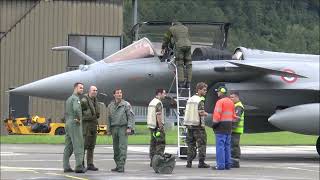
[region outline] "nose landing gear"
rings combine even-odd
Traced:
[[[316,149],[320,157],[320,136],[319,136],[316,143]]]

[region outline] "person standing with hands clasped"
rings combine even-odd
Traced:
[[[113,92],[114,100],[108,105],[107,124],[107,131],[108,135],[112,135],[113,142],[114,160],[116,164],[116,168],[110,170],[112,171],[123,173],[124,171],[124,167],[127,155],[128,137],[133,131],[134,127],[134,114],[130,103],[122,99],[123,98],[122,89],[115,89]]]

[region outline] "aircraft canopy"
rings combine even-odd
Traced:
[[[123,61],[135,59],[145,58],[152,57],[156,56],[156,52],[154,50],[151,42],[146,38],[143,38],[138,41],[135,42],[121,50],[103,59],[106,63]]]

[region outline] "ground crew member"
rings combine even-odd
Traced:
[[[235,117],[234,107],[234,103],[232,101],[228,96],[227,98],[227,90],[225,87],[221,86],[216,90],[219,98],[220,98],[216,103],[214,110],[213,119],[213,129],[215,133],[216,141],[216,163],[218,164],[211,169],[219,170],[230,169],[231,167],[231,157],[230,146],[232,127],[232,123]]]
[[[232,92],[230,95],[230,99],[234,102],[235,106],[235,110],[236,118],[233,124],[231,139],[231,158],[232,168],[239,168],[240,166],[240,158],[241,154],[240,143],[240,137],[242,133],[243,135],[244,129],[244,107],[242,103],[239,98],[239,93],[237,92]]]
[[[90,86],[88,94],[85,94],[83,98],[81,100],[82,113],[83,117],[82,122],[83,131],[84,147],[84,152],[87,151],[87,170],[98,171],[98,168],[95,167],[93,163],[93,155],[96,142],[97,135],[97,131],[98,119],[100,116],[100,112],[98,104],[97,95],[97,88],[94,86]]]
[[[187,136],[186,138],[188,147],[187,150],[187,163],[186,167],[191,169],[192,165],[192,161],[195,157],[197,152],[196,147],[197,145],[199,156],[198,154],[199,160],[198,168],[209,168],[210,166],[203,161],[205,161],[206,153],[207,135],[205,130],[205,126],[204,117],[208,116],[208,113],[204,109],[204,97],[207,91],[207,85],[203,82],[199,82],[196,87],[196,94],[190,98],[187,102],[186,110],[184,120],[184,124],[187,128]]]
[[[150,145],[149,153],[150,161],[150,167],[152,167],[152,160],[154,155],[160,155],[164,154],[165,147],[166,143],[165,138],[164,123],[165,125],[164,116],[165,118],[164,111],[162,101],[166,96],[166,91],[163,89],[157,89],[155,98],[150,102],[148,108],[147,121],[147,125],[150,130],[151,134]]]
[[[165,35],[163,40],[162,49],[162,54],[168,46],[172,43],[174,47],[175,57],[175,63],[177,67],[178,73],[179,87],[190,87],[190,85],[192,77],[192,70],[191,49],[191,42],[189,39],[189,33],[188,28],[181,23],[176,21],[174,21],[168,31]],[[187,78],[184,77],[186,71]]]
[[[70,166],[69,160],[74,150],[75,159],[76,161],[75,168],[75,173],[85,173],[86,170],[82,164],[83,160],[84,152],[84,146],[82,130],[82,114],[80,101],[79,97],[83,92],[83,84],[78,82],[74,84],[74,91],[72,95],[67,99],[65,106],[65,117],[66,121],[65,128],[65,145],[63,157],[63,164],[64,172],[73,172]]]
[[[114,160],[116,164],[116,168],[110,170],[112,171],[119,172],[124,172],[124,167],[127,155],[127,151],[128,137],[133,131],[134,127],[134,116],[132,108],[129,102],[122,99],[122,89],[117,89],[113,91],[114,100],[108,105],[107,126],[107,131],[108,135],[112,135],[113,142]]]

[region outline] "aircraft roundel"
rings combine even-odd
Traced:
[[[286,82],[289,83],[294,83],[297,79],[297,77],[291,77],[281,76],[281,79]],[[283,71],[291,73],[295,73],[293,70],[289,69],[283,69]]]

